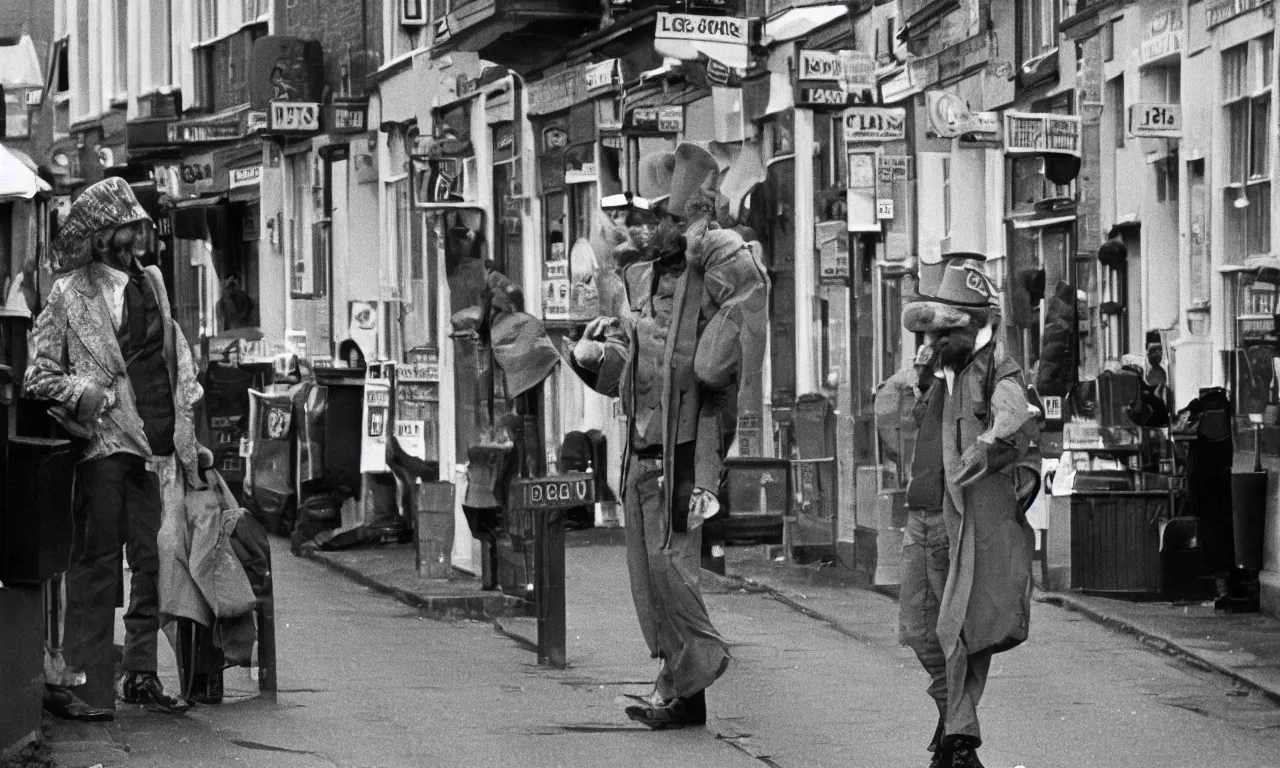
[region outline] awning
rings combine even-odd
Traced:
[[[7,88],[42,88],[45,84],[35,46],[30,35],[23,35],[16,44],[0,46],[0,84]]]
[[[0,144],[0,202],[16,199],[31,199],[39,192],[51,192],[51,187],[36,175],[36,165],[29,157],[17,150],[11,150]]]
[[[848,9],[844,3],[788,9],[775,17],[767,20],[764,25],[764,37],[776,43],[794,40],[803,37],[841,17],[848,15]]]
[[[1015,230],[1019,229],[1042,228],[1075,221],[1077,217],[1074,213],[1070,215],[1039,218],[1013,219],[1011,222]]]

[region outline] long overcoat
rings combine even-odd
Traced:
[[[713,229],[695,238],[687,250],[688,266],[677,282],[671,323],[665,344],[661,386],[663,409],[664,476],[676,476],[674,460],[677,435],[688,430],[685,420],[696,420],[694,486],[719,491],[723,460],[736,423],[738,393],[759,386],[766,332],[768,281],[756,255],[736,232]],[[586,384],[602,394],[619,397],[628,420],[637,413],[632,381],[639,342],[633,320],[625,315],[608,331],[603,362],[592,371],[570,360]],[[629,265],[622,273],[628,306],[644,299],[653,284],[653,263],[645,261]],[[693,359],[693,377],[672,375],[689,367],[681,362]],[[663,486],[669,494],[676,484],[670,481]]]
[[[1037,412],[1027,401],[1019,366],[996,351],[994,341],[978,351],[971,362],[956,375],[949,391],[944,381],[931,388],[931,396],[946,396],[943,427],[943,461],[947,481],[943,510],[950,541],[950,570],[941,603],[937,634],[946,656],[959,652],[1003,651],[1015,647],[1028,637],[1035,533],[1017,506],[1016,469],[1030,460],[1029,451],[1037,427]],[[963,488],[956,482],[975,459],[987,467],[978,480]]]

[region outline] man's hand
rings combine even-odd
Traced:
[[[582,338],[590,340],[602,341],[606,338],[607,330],[617,324],[616,318],[603,316],[594,319],[586,325]]]
[[[701,526],[703,522],[715,516],[720,510],[720,504],[716,495],[707,489],[695,488],[690,499],[688,518],[688,530],[695,530]]]
[[[85,390],[81,396],[76,411],[76,417],[85,424],[93,424],[99,421],[115,403],[115,398],[112,390],[91,383]]]

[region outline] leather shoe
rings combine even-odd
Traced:
[[[114,720],[114,711],[110,709],[93,707],[84,702],[69,689],[63,686],[47,685],[43,699],[43,708],[51,714],[64,719],[86,722],[105,722]]]
[[[705,691],[701,691],[694,695],[686,698],[676,698],[661,706],[628,706],[625,711],[629,718],[645,725],[654,730],[678,729],[684,727],[706,725]]]
[[[190,704],[180,699],[169,696],[164,692],[163,685],[154,672],[130,672],[124,680],[121,699],[125,703],[141,705],[149,711],[170,715],[182,715],[190,708]]]
[[[953,768],[984,768],[977,755],[978,742],[974,740],[965,738],[958,738],[952,743],[951,759],[949,765]]]

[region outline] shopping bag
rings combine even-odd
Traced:
[[[243,615],[253,610],[256,605],[256,599],[245,570],[230,541],[239,519],[247,511],[237,506],[226,483],[216,471],[209,471],[205,477],[211,481],[208,489],[189,490],[186,499],[187,512],[192,534],[189,559],[192,576],[216,618],[230,618]]]

